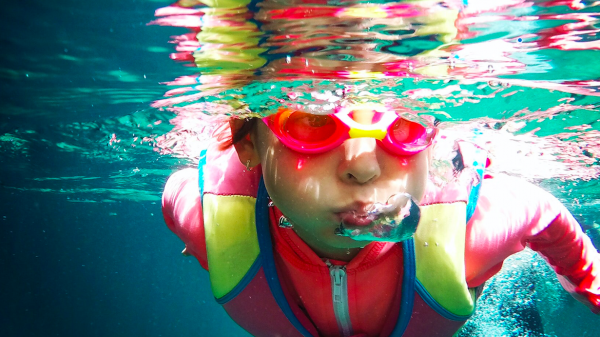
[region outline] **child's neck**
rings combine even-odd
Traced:
[[[306,242],[307,244],[320,258],[337,260],[338,261],[349,262],[359,253],[362,248],[334,248],[328,247],[324,249],[310,244],[310,243]]]
[[[301,226],[294,226],[293,230],[296,234],[318,257],[326,259],[331,259],[339,261],[348,262],[352,260],[368,242],[360,242],[345,238],[344,238],[346,242],[337,242],[332,245],[331,243],[327,244],[320,238],[315,236],[310,232],[305,231]],[[347,247],[336,247],[336,244],[341,245]]]

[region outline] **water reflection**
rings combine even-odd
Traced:
[[[182,27],[187,31],[171,38],[175,49],[170,58],[192,68],[195,73],[180,76],[164,84],[169,87],[164,98],[154,102],[153,106],[174,113],[172,131],[158,137],[155,143],[160,152],[197,160],[196,148],[205,146],[212,129],[219,128],[230,115],[263,116],[283,107],[323,114],[330,113],[343,106],[377,102],[395,109],[402,109],[434,117],[447,137],[470,134],[473,141],[490,151],[494,164],[490,169],[537,181],[552,179],[576,181],[597,179],[600,175],[598,160],[600,155],[599,90],[600,67],[589,62],[599,57],[599,2],[574,0],[432,1],[391,2],[385,1],[211,1],[183,0],[156,11],[156,19],[149,24]]]
[[[193,63],[200,71],[199,75],[181,77],[168,84],[182,86],[166,94],[171,95],[188,94],[187,102],[213,93],[215,88],[225,89],[246,84],[250,81],[317,78],[336,79],[363,79],[398,78],[437,79],[485,82],[493,81],[592,95],[597,95],[599,69],[588,69],[584,72],[572,73],[569,68],[593,54],[599,48],[596,3],[553,1],[469,1],[466,5],[459,1],[423,1],[378,3],[358,1],[285,1],[261,1],[250,5],[245,1],[213,2],[181,1],[171,6],[157,10],[155,24],[187,27],[193,31],[173,38],[177,52],[172,54],[173,59]],[[180,96],[156,105],[177,103],[187,100]],[[585,53],[573,53],[556,55],[556,51],[573,51],[585,49]]]
[[[320,1],[203,1],[181,1],[156,11],[157,18],[152,24],[185,27],[192,31],[172,38],[176,51],[171,58],[197,68],[197,74],[181,76],[165,84],[173,87],[153,106],[167,109],[177,115],[173,132],[163,136],[157,144],[162,151],[182,154],[173,144],[181,148],[187,136],[195,141],[199,137],[191,130],[200,124],[211,125],[232,115],[267,115],[281,107],[304,110],[314,113],[330,113],[343,106],[377,102],[394,109],[404,109],[435,117],[449,133],[476,131],[478,142],[496,156],[495,165],[499,171],[517,174],[529,179],[594,179],[598,177],[599,130],[597,122],[600,67],[589,66],[583,71],[578,71],[584,62],[598,56],[598,2],[570,1],[508,1],[414,1],[408,2]]]

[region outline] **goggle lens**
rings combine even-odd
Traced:
[[[426,133],[425,127],[418,123],[409,121],[405,119],[399,118],[392,124],[388,130],[391,140],[395,143],[422,143],[426,142],[425,132]]]
[[[327,115],[316,115],[298,111],[293,111],[282,124],[283,131],[292,138],[299,142],[307,144],[315,144],[323,142],[335,134],[337,128],[337,124],[331,116]]]

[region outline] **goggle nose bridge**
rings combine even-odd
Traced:
[[[334,114],[339,120],[349,128],[349,138],[374,138],[381,141],[387,136],[388,129],[399,117],[397,114],[384,114],[381,120],[374,124],[368,125],[362,124],[349,117],[349,112],[340,112],[335,114]]]

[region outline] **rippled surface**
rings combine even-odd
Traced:
[[[0,182],[3,204],[2,263],[13,297],[0,297],[2,303],[17,303],[17,309],[6,309],[15,330],[50,331],[64,335],[128,335],[143,334],[184,335],[198,331],[198,324],[212,335],[245,335],[211,304],[208,282],[195,263],[179,262],[178,241],[165,229],[159,216],[160,191],[167,175],[180,167],[192,165],[217,122],[232,114],[266,115],[281,105],[325,114],[344,104],[376,101],[436,117],[447,134],[469,134],[493,154],[493,169],[537,182],[563,201],[598,245],[600,241],[598,180],[600,79],[599,50],[600,6],[592,1],[468,1],[415,1],[402,3],[379,1],[205,1],[186,0],[172,5],[163,1],[124,1],[82,2],[63,0],[56,3],[36,1],[26,5],[16,2],[4,4],[2,51],[0,55],[0,160],[3,164]],[[507,268],[490,286],[482,299],[478,316],[462,331],[464,336],[489,336],[522,335],[542,327],[547,335],[594,336],[596,319],[564,293],[544,264],[526,253],[507,262]],[[552,320],[560,313],[570,321],[560,325]],[[97,317],[112,314],[100,325]],[[182,275],[188,279],[176,279],[168,275]],[[144,318],[137,322],[134,311]],[[84,323],[72,327],[75,319]]]
[[[596,3],[557,1],[506,1],[472,1],[466,6],[457,1],[426,1],[370,3],[362,1],[261,1],[248,7],[218,8],[187,1],[156,11],[158,18],[153,24],[180,26],[192,29],[191,33],[172,37],[178,51],[170,56],[174,59],[193,63],[202,74],[179,78],[171,84],[192,85],[170,93],[193,92],[242,85],[250,81],[298,78],[354,79],[375,78],[401,78],[462,80],[468,83],[503,80],[505,84],[516,84],[597,96],[599,68],[580,71],[580,66],[594,57],[599,46]],[[231,1],[232,5],[246,3]]]
[[[192,1],[181,2],[156,10],[157,19],[150,24],[183,27],[189,32],[170,38],[176,49],[171,58],[195,69],[196,74],[180,76],[164,84],[172,87],[152,106],[174,112],[178,117],[171,121],[176,127],[156,144],[164,151],[189,155],[184,138],[199,139],[193,132],[201,119],[207,125],[223,116],[238,115],[268,115],[281,106],[325,114],[345,105],[373,102],[434,116],[448,132],[469,132],[495,156],[494,169],[534,180],[553,178],[572,180],[598,178],[599,133],[598,122],[600,66],[595,66],[592,61],[598,58],[598,3],[575,1],[509,1],[471,1],[466,4],[456,1],[371,2],[357,1],[312,1],[212,2],[207,5]]]

